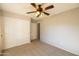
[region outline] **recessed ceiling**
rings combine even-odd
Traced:
[[[2,3],[4,4],[0,4],[4,12],[5,11],[6,11],[19,14],[28,16],[34,18],[36,18],[35,13],[31,14],[26,14],[26,12],[37,10],[35,8],[30,5],[30,3]],[[58,14],[59,13],[72,9],[79,7],[79,4],[78,3],[44,3],[42,7],[45,8],[45,7],[50,5],[53,4],[55,7],[52,9],[45,11],[51,14],[50,15]],[[45,15],[40,16],[42,17],[38,17],[40,18],[45,17],[49,17]]]

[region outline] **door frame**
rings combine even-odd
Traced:
[[[37,37],[40,41],[40,23],[37,23]]]

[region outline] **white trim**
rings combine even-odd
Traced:
[[[79,52],[77,51],[73,51],[69,49],[67,49],[67,48],[60,45],[53,42],[48,41],[44,40],[40,40],[43,42],[56,47],[64,50],[69,52],[73,54],[79,55]]]

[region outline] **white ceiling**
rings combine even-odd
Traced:
[[[0,4],[1,5],[3,10],[6,11],[19,14],[24,15],[31,17],[36,18],[35,14],[34,13],[32,14],[26,14],[26,12],[33,11],[36,9],[29,4],[31,3],[2,3],[4,4]],[[50,5],[53,4],[55,7],[52,9],[45,11],[51,14],[52,15],[66,11],[72,9],[79,7],[79,4],[78,3],[45,3],[45,5],[44,3],[42,7],[45,8],[45,7]],[[49,17],[43,14],[44,15],[38,18],[47,17]]]

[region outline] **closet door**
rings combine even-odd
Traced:
[[[26,19],[13,18],[9,17],[5,17],[4,24],[5,31],[4,29],[5,35],[5,49],[11,48],[17,46],[22,45],[28,43],[30,43],[30,21]]]

